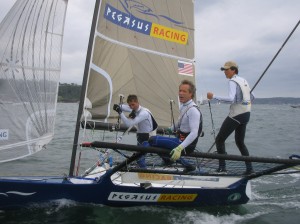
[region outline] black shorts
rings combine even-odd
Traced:
[[[139,144],[141,144],[145,141],[148,141],[149,137],[149,133],[137,133],[137,140]]]

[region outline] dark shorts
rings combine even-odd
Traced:
[[[149,137],[149,133],[137,133],[137,140],[139,144],[141,144],[145,141],[148,141]]]

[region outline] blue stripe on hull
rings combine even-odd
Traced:
[[[69,199],[77,202],[101,204],[111,206],[119,207],[148,205],[153,206],[189,206],[196,207],[222,205],[234,205],[247,203],[249,199],[246,194],[247,179],[243,179],[228,188],[165,188],[151,187],[147,189],[137,186],[117,186],[113,184],[109,178],[103,178],[99,183],[81,184],[74,184],[63,178],[49,179],[45,179],[45,181],[37,180],[14,180],[0,179],[0,209],[4,209],[18,207],[27,205],[31,203],[37,203],[46,202],[59,199]]]

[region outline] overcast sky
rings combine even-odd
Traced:
[[[218,95],[227,94],[227,81],[220,67],[228,60],[235,60],[239,66],[239,75],[247,79],[252,87],[257,81],[300,19],[300,0],[195,0],[196,4],[196,67],[198,96],[206,97],[206,92],[211,91]],[[61,82],[81,84],[93,10],[95,0],[69,0],[66,20],[62,64]],[[256,97],[300,97],[300,24],[297,29],[257,86],[254,91]],[[0,19],[2,19],[16,0],[0,0]]]

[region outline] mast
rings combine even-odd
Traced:
[[[77,119],[73,143],[73,147],[70,164],[69,175],[69,176],[73,176],[75,165],[76,156],[80,126],[81,115],[83,110],[85,98],[87,81],[88,80],[89,68],[91,58],[93,42],[94,42],[95,30],[98,17],[99,10],[100,0],[96,0],[95,5],[92,23],[91,28],[87,53],[85,66],[83,79],[79,106],[77,115]]]

